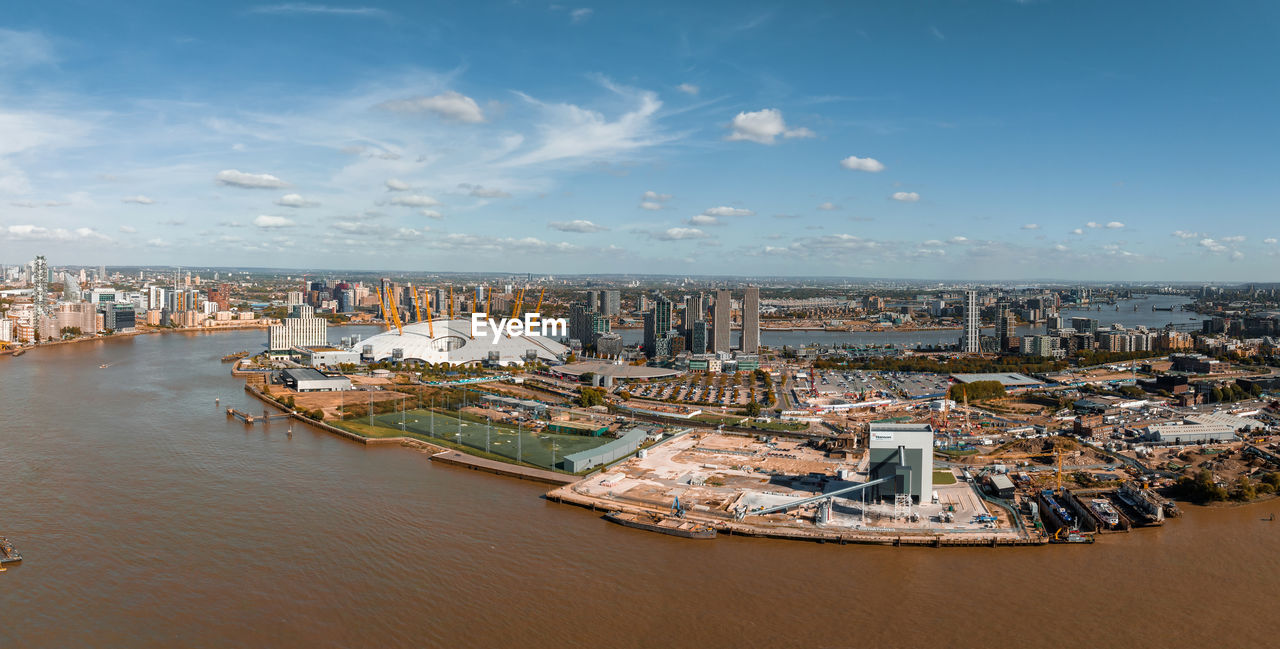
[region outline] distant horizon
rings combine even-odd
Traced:
[[[810,280],[832,282],[887,282],[911,284],[929,283],[951,285],[955,288],[970,284],[1003,286],[1014,284],[1027,284],[1065,286],[1080,285],[1161,287],[1184,287],[1211,285],[1256,285],[1261,288],[1280,287],[1280,281],[1243,280],[1239,281],[1197,280],[1164,281],[1154,280],[1082,280],[1025,278],[1001,280],[992,279],[860,277],[809,275],[770,275],[766,276],[691,274],[618,273],[533,273],[535,281],[542,276],[551,276],[557,279],[568,278],[594,278],[674,280],[731,280],[746,284],[756,281],[787,281]],[[529,275],[528,271],[448,271],[381,269],[352,269],[309,267],[269,267],[144,264],[93,264],[51,264],[50,269],[81,268],[92,270],[104,265],[106,269],[155,270],[196,270],[214,272],[239,272],[283,274],[293,274],[430,275],[491,276],[510,276],[514,279]],[[20,266],[24,264],[0,262],[4,266]]]
[[[1274,115],[1280,89],[1257,81],[1267,62],[1280,57],[1280,18],[1269,3],[1207,4],[1181,0],[1121,11],[1103,0],[885,3],[614,3],[579,7],[503,2],[425,4],[394,0],[347,5],[232,0],[214,5],[14,5],[0,19],[0,257],[16,258],[42,248],[53,263],[98,264],[135,258],[162,264],[369,267],[458,269],[495,264],[536,268],[539,274],[648,273],[713,276],[906,278],[1006,282],[1047,275],[1065,282],[1246,282],[1280,268]]]

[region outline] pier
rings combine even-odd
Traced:
[[[227,407],[226,412],[228,418],[236,418],[242,421],[247,425],[253,425],[259,422],[268,423],[274,419],[289,419],[292,415],[288,413],[271,413],[264,408],[262,415],[258,416],[249,414],[233,408]]]

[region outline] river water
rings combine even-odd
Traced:
[[[211,334],[166,334],[48,348],[0,361],[5,423],[0,428],[0,533],[15,542],[26,561],[0,574],[0,647],[903,647],[1054,646],[1134,647],[1275,646],[1268,612],[1280,583],[1280,524],[1261,521],[1280,504],[1192,511],[1161,529],[1111,536],[1090,547],[949,549],[842,546],[736,538],[690,541],[612,526],[588,510],[545,502],[539,485],[429,463],[425,454],[401,448],[369,448],[297,425],[290,439],[286,422],[246,428],[213,404],[260,410],[218,359],[223,353],[259,347],[266,335],[252,331]]]
[[[956,344],[962,333],[959,329],[915,331],[898,331],[890,330],[866,332],[817,331],[782,331],[763,329],[761,333],[761,344],[772,347],[790,346],[799,347],[813,343],[829,345],[892,345],[912,347]],[[1182,325],[1197,324],[1205,318],[1194,313],[1176,310],[1192,301],[1183,296],[1153,295],[1144,299],[1118,300],[1116,305],[1098,305],[1102,310],[1084,309],[1065,309],[1060,312],[1067,321],[1072,317],[1089,317],[1097,319],[1104,328],[1116,322],[1130,328],[1144,326],[1154,330],[1171,323]],[[627,345],[643,343],[643,331],[639,329],[618,330]],[[1019,335],[1044,334],[1045,327],[1022,326],[1017,329]],[[731,331],[731,345],[736,347],[740,338],[740,331]],[[1173,307],[1175,311],[1152,311],[1152,305],[1162,308]],[[984,335],[994,335],[994,328],[983,328]]]

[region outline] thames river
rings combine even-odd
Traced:
[[[223,415],[225,406],[261,411],[218,359],[225,353],[262,347],[264,332],[165,334],[38,349],[16,359],[0,357],[4,423],[0,431],[0,534],[12,539],[26,560],[0,575],[0,648],[158,647],[973,647],[1046,646],[1137,647],[1274,647],[1275,634],[1268,612],[1280,583],[1280,523],[1261,520],[1280,508],[1276,502],[1225,509],[1195,509],[1161,529],[1108,536],[1093,546],[979,549],[887,548],[730,538],[690,541],[612,526],[588,510],[545,502],[539,485],[430,463],[423,453],[401,448],[370,448],[300,426],[247,427]]]

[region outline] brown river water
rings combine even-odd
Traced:
[[[235,350],[260,348],[266,334],[251,331],[210,334],[167,334],[39,349],[17,358],[0,357],[0,535],[9,536],[26,560],[0,575],[0,648],[73,647],[1080,647],[1277,647],[1273,610],[1280,594],[1280,522],[1264,522],[1280,502],[1221,509],[1192,508],[1163,528],[1110,536],[1092,546],[939,549],[825,545],[740,538],[691,541],[612,526],[588,510],[546,502],[536,484],[431,464],[423,453],[397,448],[369,448],[297,425],[289,438],[287,422],[249,428],[223,415],[226,405],[260,411],[218,357]]]

